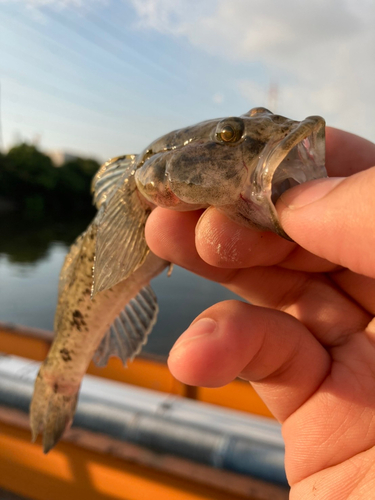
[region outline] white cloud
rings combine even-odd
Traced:
[[[219,92],[216,92],[213,96],[212,98],[214,103],[218,104],[222,104],[224,101],[224,97],[223,93]]]
[[[270,80],[278,83],[278,112],[297,118],[307,114],[323,114],[331,124],[359,133],[370,139],[375,139],[375,124],[373,117],[375,106],[374,86],[375,82],[375,3],[371,0],[317,0],[306,2],[294,0],[208,0],[204,2],[181,0],[131,0],[140,18],[139,25],[175,36],[184,36],[193,45],[213,55],[241,63],[261,62]],[[264,104],[267,99],[267,91],[257,83],[243,79],[238,82],[237,89],[250,105]]]
[[[320,46],[329,40],[337,40],[361,29],[360,16],[354,14],[344,0],[318,0],[303,3],[299,0],[235,0],[208,0],[204,2],[183,0],[131,0],[140,18],[142,25],[156,29],[161,32],[186,35],[193,44],[199,45],[214,53],[223,55],[231,59],[252,60],[260,56],[287,56],[298,54],[305,48],[310,47],[311,43]],[[356,5],[367,4],[366,0],[358,0]],[[366,8],[374,10],[370,4]]]
[[[190,30],[190,24],[203,15],[207,15],[216,4],[216,0],[206,0],[202,2],[198,0],[130,0],[134,7],[140,19],[139,26],[143,28],[151,28],[161,32],[176,35],[187,34]]]

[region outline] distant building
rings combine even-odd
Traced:
[[[63,164],[67,162],[76,160],[76,159],[80,157],[73,153],[64,152],[64,151],[55,150],[53,151],[49,151],[46,153],[51,159],[55,166],[58,167],[62,166]]]

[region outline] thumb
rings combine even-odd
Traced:
[[[302,247],[311,252],[334,263],[350,269],[355,272],[375,278],[375,167],[345,178],[332,178],[316,180],[299,186],[289,190],[282,195],[278,201],[277,208],[281,223],[286,233]]]

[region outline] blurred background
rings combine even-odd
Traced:
[[[374,140],[375,6],[373,0],[316,0],[311,2],[267,0],[114,0],[0,0],[0,321],[52,329],[59,271],[68,247],[94,216],[89,189],[91,179],[101,162],[118,155],[139,153],[152,140],[174,129],[216,117],[239,115],[256,106],[265,106],[278,113],[299,120],[311,114],[324,116],[328,124]],[[201,311],[217,301],[233,297],[227,290],[176,268],[171,277],[162,276],[153,282],[161,310],[158,323],[145,350],[165,355],[176,338]]]

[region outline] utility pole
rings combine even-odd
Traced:
[[[267,106],[273,113],[277,113],[278,99],[278,86],[277,82],[271,82],[269,88],[267,102],[268,100]]]

